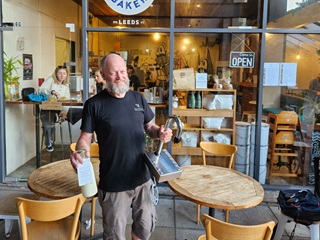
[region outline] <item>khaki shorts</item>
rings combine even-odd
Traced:
[[[132,216],[133,221],[132,226],[132,230],[135,235],[141,239],[149,239],[155,227],[157,216],[155,207],[150,198],[150,189],[152,185],[152,180],[149,181],[135,188],[136,189],[120,192],[106,192],[99,189],[98,194],[99,202],[102,208],[103,220],[103,226],[104,230],[103,237],[104,240],[126,240],[125,232],[128,217],[131,210]]]

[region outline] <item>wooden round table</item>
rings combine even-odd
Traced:
[[[231,210],[236,209],[243,209],[255,206],[262,202],[264,195],[264,191],[259,182],[248,176],[237,171],[226,168],[207,165],[191,165],[180,168],[182,169],[182,174],[180,178],[168,182],[169,187],[177,194],[190,201],[210,208],[229,209]]]
[[[29,175],[28,180],[28,186],[30,190],[39,196],[54,199],[60,199],[70,197],[81,193],[81,189],[78,184],[78,179],[77,175],[72,167],[69,159],[65,159],[45,165],[37,169]],[[98,158],[91,158],[94,170],[97,184],[99,181],[99,162],[100,162]]]

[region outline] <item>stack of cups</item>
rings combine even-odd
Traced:
[[[249,173],[249,162],[250,144],[250,140],[251,124],[246,122],[235,122],[235,144],[237,147],[237,151],[235,155],[234,163],[234,169],[240,172],[248,175]]]

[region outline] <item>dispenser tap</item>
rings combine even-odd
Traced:
[[[182,129],[183,131],[182,123],[179,117],[175,115],[169,115],[169,116],[166,121],[165,126],[165,128],[168,128],[173,120],[175,121],[177,125],[177,129],[176,134],[174,138],[174,143],[179,143],[181,139]],[[163,148],[163,143],[164,142],[160,141],[157,148],[155,152],[155,155],[159,156],[161,154],[162,146]]]

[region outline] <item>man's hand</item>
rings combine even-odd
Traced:
[[[170,141],[171,141],[172,137],[172,129],[168,128],[164,128],[166,127],[163,125],[161,125],[159,130],[158,130],[157,134],[159,138],[162,142],[166,143]]]
[[[77,172],[78,164],[82,164],[83,162],[83,160],[81,156],[78,151],[74,151],[74,152],[70,154],[70,160],[71,164],[75,171],[76,172]],[[86,157],[90,157],[90,151],[86,151]]]

